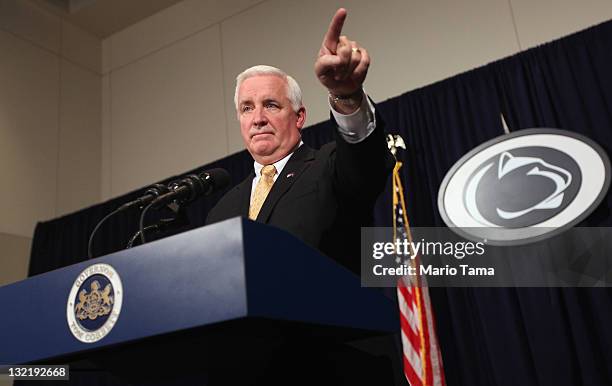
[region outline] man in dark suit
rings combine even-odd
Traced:
[[[315,64],[315,72],[322,85],[328,89],[332,120],[335,124],[336,140],[316,151],[303,144],[300,132],[305,123],[306,111],[301,99],[301,90],[295,80],[277,68],[266,66],[251,67],[237,77],[235,101],[242,136],[246,147],[254,159],[254,172],[241,183],[227,193],[209,213],[207,224],[238,216],[248,216],[254,220],[282,228],[358,273],[359,267],[360,227],[371,225],[374,202],[383,189],[389,172],[390,158],[384,137],[382,120],[375,112],[375,107],[365,94],[362,87],[371,60],[365,49],[341,34],[347,10],[338,9],[325,36]]]
[[[254,171],[243,181],[228,192],[210,212],[206,222],[211,223],[237,216],[246,216],[257,221],[284,229],[358,273],[360,269],[360,227],[371,225],[374,202],[384,188],[392,163],[383,132],[383,122],[362,88],[370,62],[368,51],[341,34],[347,10],[338,9],[325,36],[315,64],[315,72],[321,83],[328,91],[335,141],[315,151],[302,143],[300,132],[305,122],[306,110],[302,103],[300,88],[295,80],[277,68],[266,66],[251,67],[237,77],[235,99],[237,113],[245,146],[254,159]],[[268,356],[257,356],[262,363],[249,362],[253,373],[259,372],[258,384],[317,384],[321,385],[390,384],[393,377],[389,357],[396,355],[392,341],[384,348],[391,353],[386,357],[370,354],[338,342],[307,338],[292,339]]]

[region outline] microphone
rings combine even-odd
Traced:
[[[144,195],[130,202],[121,205],[118,209],[120,211],[127,209],[134,206],[144,206],[155,200],[158,197],[171,191],[168,187],[162,184],[157,183],[153,185],[146,190]]]
[[[201,196],[207,195],[225,188],[229,185],[230,181],[229,173],[224,169],[216,168],[197,174],[191,174],[179,181],[169,185],[169,192],[163,194],[151,201],[150,206],[158,208],[172,201],[176,201],[180,203],[187,203],[192,201]]]
[[[88,242],[88,258],[93,258],[93,242],[95,234],[104,222],[114,215],[134,206],[143,206],[148,204],[160,196],[169,192],[169,188],[162,184],[154,184],[146,190],[144,195],[135,200],[129,202],[122,205],[101,219],[96,225],[90,235]]]
[[[108,214],[97,223],[90,235],[88,242],[88,257],[93,259],[93,244],[94,236],[103,223],[115,214],[134,206],[145,206],[140,219],[140,235],[143,242],[145,243],[143,222],[146,211],[151,207],[158,208],[172,201],[177,201],[180,203],[187,203],[192,201],[202,195],[207,195],[219,190],[223,189],[229,185],[230,179],[229,173],[225,170],[220,168],[216,168],[201,173],[197,175],[193,174],[187,176],[181,180],[166,186],[162,184],[154,184],[146,190],[144,195],[134,200],[124,204],[112,212]]]

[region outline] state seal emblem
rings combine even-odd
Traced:
[[[113,267],[107,264],[95,264],[84,269],[78,276],[72,286],[67,303],[67,320],[69,329],[76,339],[85,343],[94,343],[105,337],[113,328],[117,321],[121,311],[123,292],[122,284],[119,275]]]

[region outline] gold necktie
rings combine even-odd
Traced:
[[[250,206],[249,211],[249,219],[254,220],[256,219],[266,198],[274,183],[274,177],[276,173],[276,169],[274,165],[267,165],[262,168],[261,172],[261,176],[256,186]]]

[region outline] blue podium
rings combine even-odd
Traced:
[[[208,226],[49,272],[0,288],[0,364],[55,363],[86,363],[90,366],[104,368],[133,379],[142,377],[144,372],[169,376],[183,368],[196,369],[204,374],[213,371],[229,372],[258,363],[261,368],[265,357],[273,357],[272,363],[307,346],[309,352],[316,352],[331,341],[335,345],[364,338],[394,333],[400,330],[396,304],[377,290],[360,286],[360,278],[282,230],[237,218]]]

